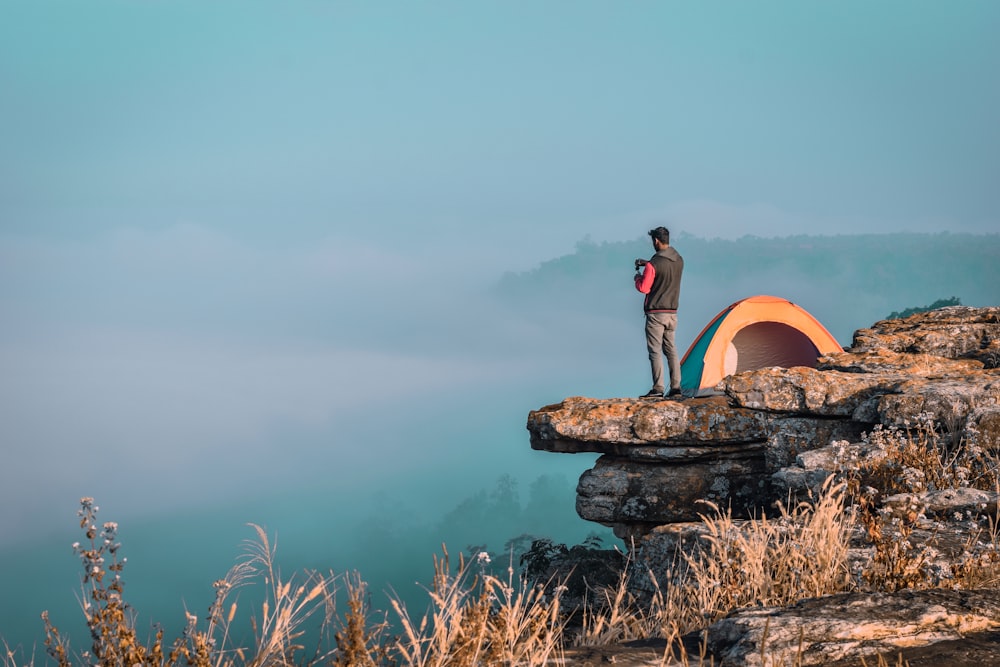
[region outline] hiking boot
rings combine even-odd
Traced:
[[[641,398],[664,398],[664,392],[652,389],[650,391],[640,397]]]
[[[684,397],[680,388],[671,388],[665,397],[671,398],[675,397],[679,399],[683,399]]]

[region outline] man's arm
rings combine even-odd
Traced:
[[[635,286],[638,291],[645,294],[649,293],[651,289],[655,275],[655,270],[652,264],[648,262],[644,265],[642,274],[636,274],[635,279]]]

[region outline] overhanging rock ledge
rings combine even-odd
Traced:
[[[960,306],[941,309],[898,320],[885,320],[856,332],[850,350],[821,357],[816,368],[767,368],[728,376],[717,386],[720,396],[675,400],[572,397],[530,412],[527,423],[533,449],[561,453],[601,453],[593,468],[582,473],[577,489],[577,512],[585,519],[608,525],[622,538],[643,536],[660,525],[697,520],[708,508],[704,501],[731,508],[736,516],[759,515],[789,493],[790,468],[801,463],[802,454],[844,441],[852,444],[878,425],[904,426],[928,417],[957,437],[976,437],[983,447],[1000,447],[1000,307],[973,308]]]

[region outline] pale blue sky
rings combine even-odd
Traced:
[[[377,477],[386,461],[411,461],[412,404],[449,392],[477,393],[504,383],[521,404],[502,420],[517,432],[527,409],[558,398],[535,388],[564,381],[555,392],[576,392],[560,359],[502,358],[474,332],[487,327],[492,340],[536,340],[546,333],[494,311],[478,291],[506,270],[522,271],[571,251],[579,240],[634,240],[655,224],[706,237],[892,231],[996,232],[1000,218],[1000,2],[609,2],[337,2],[326,0],[0,0],[0,436],[6,456],[0,472],[0,534],[51,527],[113,460],[125,472],[112,494],[132,511],[165,507],[204,500],[175,494],[177,477],[241,462],[228,483],[245,486],[283,460],[298,465],[296,432],[330,458],[344,445],[357,478]],[[374,435],[357,414],[387,398],[404,397]],[[645,385],[642,341],[605,342],[607,346],[636,345],[636,385]],[[190,487],[211,494],[215,480],[189,479]],[[17,502],[29,488],[32,505]]]
[[[1000,206],[1000,84],[1000,5],[994,2],[571,2],[91,1],[7,0],[0,8],[0,232],[84,236],[125,227],[159,229],[183,223],[279,242],[328,237],[426,239],[430,246],[485,236],[538,260],[590,233],[596,240],[634,238],[657,215],[695,234],[788,233],[789,219],[771,228],[744,211],[765,206],[813,231],[921,229],[995,230]],[[690,212],[720,206],[732,208],[724,222]]]

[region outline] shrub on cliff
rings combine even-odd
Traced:
[[[912,315],[951,306],[962,306],[960,298],[954,296],[946,299],[940,299],[927,306],[907,308],[901,311],[894,311],[888,315],[886,319],[902,319]]]

